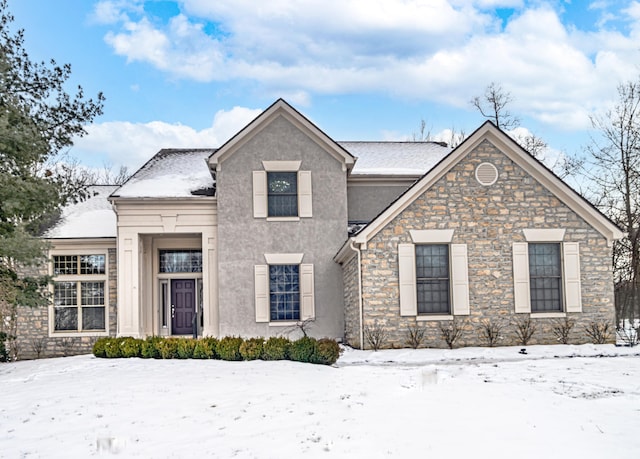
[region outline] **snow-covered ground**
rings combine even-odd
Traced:
[[[640,452],[640,347],[560,346],[528,346],[524,355],[519,348],[471,348],[452,350],[393,350],[376,352],[346,350],[335,367],[287,362],[235,362],[184,360],[100,359],[84,356],[0,364],[0,457],[84,458],[94,456],[145,457],[295,458],[300,457],[399,458],[609,458],[636,457]]]

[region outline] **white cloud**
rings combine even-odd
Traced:
[[[491,81],[501,82],[515,97],[514,111],[550,123],[561,123],[568,128],[584,128],[588,123],[587,114],[611,97],[616,83],[637,74],[637,44],[640,37],[640,3],[634,0],[624,12],[633,32],[629,34],[609,30],[583,31],[563,26],[558,12],[542,1],[537,7],[524,7],[521,0],[408,0],[401,2],[393,0],[311,0],[304,2],[276,0],[255,5],[254,0],[181,0],[182,12],[163,25],[142,15],[121,21],[119,29],[109,32],[105,38],[115,51],[129,60],[146,62],[174,77],[204,81],[257,81],[264,94],[287,95],[295,104],[308,105],[313,93],[338,94],[353,92],[373,92],[390,94],[399,97],[464,106]],[[512,7],[517,11],[503,27],[500,19],[488,13],[495,7]],[[604,4],[591,3],[591,8],[601,8]]]
[[[76,140],[72,153],[76,156],[80,156],[83,163],[92,164],[92,157],[102,160],[106,156],[108,163],[128,166],[133,172],[158,151],[163,148],[217,148],[246,125],[259,114],[262,110],[239,107],[235,107],[229,111],[221,110],[215,114],[211,127],[199,131],[184,125],[167,123],[160,121],[154,121],[146,123],[134,123],[118,121],[93,124],[87,127],[88,135]]]

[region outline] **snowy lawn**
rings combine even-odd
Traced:
[[[287,362],[235,362],[187,360],[98,359],[84,356],[0,364],[0,457],[54,457],[77,458],[104,456],[157,458],[171,457],[274,458],[321,457],[378,458],[382,457],[457,458],[609,458],[636,457],[640,452],[640,348],[625,348],[606,345],[561,346],[527,346],[527,354],[519,354],[520,347],[443,350],[345,351],[335,367]]]

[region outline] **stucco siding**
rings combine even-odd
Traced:
[[[341,269],[332,258],[346,238],[347,218],[346,175],[342,164],[285,117],[278,116],[222,161],[217,172],[218,205],[220,333],[250,336],[270,336],[282,333],[285,328],[272,324],[256,322],[254,287],[254,266],[266,264],[264,253],[305,253],[302,263],[314,265],[316,321],[311,328],[311,335],[341,338],[343,333],[343,302]],[[264,218],[254,218],[252,203],[252,171],[265,170],[261,161],[301,161],[300,170],[311,171],[313,216],[295,221],[268,221]]]
[[[347,189],[348,205],[348,215],[349,221],[368,222],[374,218],[399,196],[410,187],[413,182],[409,180],[406,184],[383,185],[376,182],[368,183],[348,183]]]

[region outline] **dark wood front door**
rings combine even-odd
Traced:
[[[191,279],[184,280],[178,279],[171,280],[172,330],[172,335],[183,335],[192,334],[193,330],[192,322],[195,312],[195,280]]]

